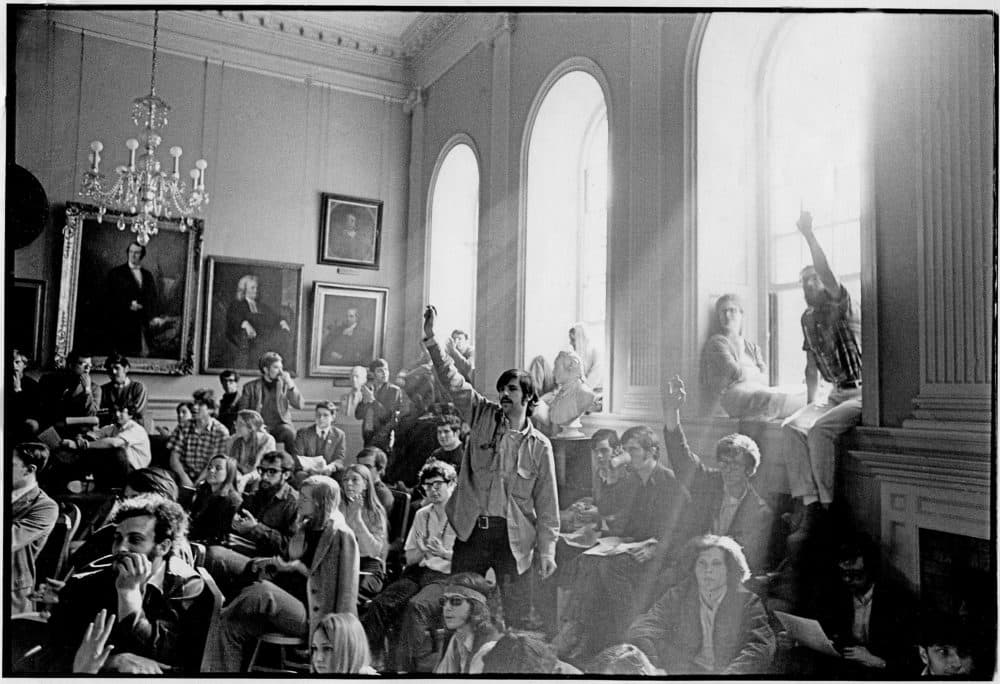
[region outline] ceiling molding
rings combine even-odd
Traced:
[[[401,42],[406,55],[411,58],[419,58],[424,51],[431,49],[433,45],[439,42],[450,27],[465,14],[463,13],[426,12],[420,14],[416,20],[403,32]]]
[[[383,34],[354,30],[331,23],[323,23],[312,20],[306,16],[299,16],[295,11],[266,11],[249,8],[237,10],[200,10],[200,14],[214,16],[246,26],[255,31],[261,29],[296,39],[312,40],[338,51],[353,51],[375,60],[386,60],[402,67],[405,59],[403,42]]]
[[[430,86],[481,43],[493,40],[499,30],[511,30],[510,13],[492,13],[474,12],[460,14],[447,24],[439,27],[439,31],[422,48],[413,58],[413,79],[415,87],[426,88]]]
[[[206,59],[232,67],[299,81],[305,81],[360,95],[402,103],[411,89],[405,59],[364,53],[353,44],[339,45],[324,32],[322,40],[308,33],[309,27],[287,23],[281,28],[281,20],[265,17],[263,25],[254,13],[245,13],[243,18],[224,16],[220,11],[160,11],[160,51],[198,59]],[[59,28],[83,31],[101,38],[147,48],[151,47],[152,13],[147,11],[93,10],[41,10],[27,13],[27,20],[50,20]]]

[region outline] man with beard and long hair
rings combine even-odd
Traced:
[[[470,426],[470,437],[463,457],[456,488],[447,506],[448,517],[457,535],[452,562],[453,573],[472,572],[482,574],[492,567],[500,583],[505,618],[516,623],[526,617],[524,582],[519,581],[538,557],[538,572],[544,580],[556,570],[555,550],[559,524],[559,510],[552,448],[549,440],[534,427],[530,417],[538,398],[531,376],[523,370],[511,369],[502,373],[497,382],[498,402],[491,402],[473,388],[458,371],[435,339],[434,324],[438,312],[430,305],[424,312],[424,341],[438,378],[451,394],[459,414]]]
[[[806,352],[807,405],[788,418],[782,425],[783,453],[792,494],[802,521],[790,541],[794,543],[807,539],[834,498],[836,440],[860,423],[862,408],[861,310],[834,274],[814,233],[811,213],[802,211],[796,225],[809,246],[814,264],[802,269],[800,277],[807,308],[800,319],[804,340],[802,349]],[[822,403],[816,402],[819,377],[832,385],[828,398]]]

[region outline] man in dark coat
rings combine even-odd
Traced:
[[[127,262],[111,269],[107,275],[108,308],[109,316],[106,328],[109,346],[108,351],[115,350],[122,354],[141,357],[149,355],[148,345],[144,350],[144,336],[150,321],[156,314],[158,297],[155,280],[151,272],[140,265],[146,254],[146,247],[132,242],[127,249]]]
[[[716,444],[716,455],[719,467],[714,468],[707,466],[690,450],[680,423],[680,408],[686,400],[684,384],[676,375],[664,394],[665,417],[664,440],[671,465],[678,479],[688,490],[697,509],[698,528],[702,532],[729,536],[741,544],[752,574],[760,574],[770,568],[773,543],[774,516],[772,510],[750,483],[750,479],[759,467],[761,456],[756,443],[746,435],[734,434],[725,436]]]

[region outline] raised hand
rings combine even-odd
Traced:
[[[434,337],[434,326],[437,314],[436,308],[432,305],[427,305],[424,314],[424,334],[425,340]]]
[[[805,236],[811,235],[813,232],[813,219],[810,212],[802,210],[796,224],[796,226],[800,232]]]
[[[74,657],[72,671],[76,673],[97,674],[106,663],[114,646],[107,643],[115,621],[115,615],[108,616],[106,609],[101,609],[87,628],[82,641]]]
[[[664,399],[667,410],[680,410],[682,406],[686,403],[686,392],[684,384],[679,375],[675,375],[673,379],[668,382],[667,392]]]

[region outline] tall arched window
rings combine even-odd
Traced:
[[[608,127],[607,108],[603,89],[593,75],[583,70],[572,70],[559,77],[545,93],[530,124],[526,172],[525,294],[524,309],[524,364],[539,354],[552,361],[558,351],[569,347],[568,329],[577,321],[585,323],[590,341],[601,355],[606,347],[607,265]]]
[[[812,261],[808,247],[794,225],[801,209],[812,211],[816,233],[834,272],[860,307],[861,228],[868,105],[865,65],[869,19],[860,14],[763,15],[724,13],[711,16],[702,41],[697,74],[697,161],[698,329],[703,341],[712,325],[712,303],[724,292],[737,292],[745,301],[744,335],[769,349],[772,384],[802,383],[805,364],[799,320],[805,306],[798,271]]]
[[[427,301],[435,304],[439,311],[441,331],[463,330],[474,340],[476,291],[479,201],[479,169],[476,154],[468,142],[461,142],[464,136],[445,148],[432,182],[429,209],[427,284]]]

